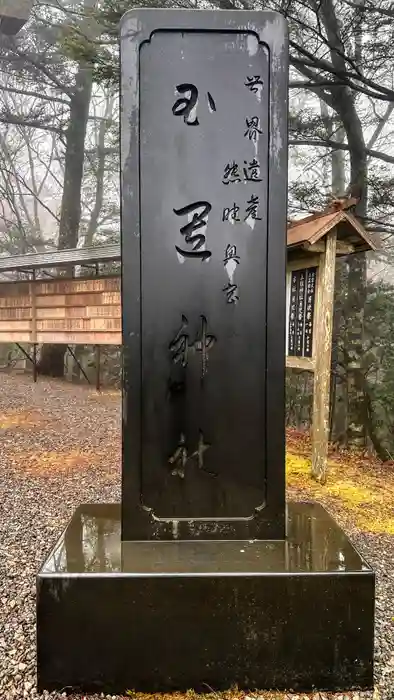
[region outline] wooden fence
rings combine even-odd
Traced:
[[[92,345],[122,345],[121,322],[121,307],[120,276],[82,279],[59,279],[47,281],[40,280],[28,282],[0,283],[0,343],[52,343]]]

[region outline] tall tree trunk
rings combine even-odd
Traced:
[[[346,186],[345,163],[345,155],[344,151],[338,149],[333,151],[331,155],[332,173],[332,192],[335,197],[341,197],[345,194]],[[335,138],[340,143],[345,143],[345,133],[342,126],[338,125],[335,129],[335,137],[332,129],[330,136],[331,139]]]
[[[366,263],[365,254],[350,256],[347,261],[348,269],[348,282],[346,300],[344,307],[344,317],[346,321],[345,337],[347,362],[345,369],[347,380],[347,392],[348,400],[347,443],[358,446],[365,444],[366,408],[364,385],[363,362],[363,343],[364,309],[366,297]],[[363,219],[366,214],[367,192],[367,163],[366,148],[361,121],[358,116],[352,91],[347,86],[336,86],[331,89],[332,102],[345,130],[350,156],[350,183],[352,191],[360,198],[355,213]],[[345,50],[340,35],[340,25],[334,9],[333,0],[322,0],[319,7],[330,47],[331,60],[335,70],[340,74],[347,70],[344,58]],[[359,26],[358,43],[358,53],[360,49],[360,30]]]
[[[115,97],[113,91],[107,95],[104,116],[100,123],[98,131],[96,154],[97,152],[96,177],[96,184],[94,205],[90,217],[84,243],[85,246],[91,246],[98,227],[100,213],[102,209],[104,196],[104,185],[106,158],[105,143],[105,138],[112,119],[113,110]]]
[[[74,92],[70,105],[70,118],[66,136],[65,168],[59,232],[58,248],[63,249],[77,247],[79,230],[81,215],[81,195],[84,165],[85,141],[92,90],[92,74],[90,69],[80,64],[76,75]]]
[[[336,272],[334,304],[332,360],[332,386],[330,412],[330,440],[334,442],[346,442],[347,426],[347,396],[346,385],[341,376],[341,363],[340,340],[343,321],[343,292],[347,283],[347,263],[341,259],[337,259]],[[332,175],[331,185],[333,197],[343,197],[346,190],[345,157],[344,151],[338,150],[332,151],[331,158]],[[345,133],[342,126],[333,123],[328,137],[332,140],[335,130],[335,139],[340,143],[345,143]]]
[[[70,112],[69,123],[66,135],[65,162],[64,178],[60,220],[58,249],[75,248],[78,242],[79,230],[81,215],[81,196],[84,165],[85,141],[92,90],[92,71],[80,63],[75,78],[75,87],[70,103]],[[59,343],[59,345],[44,345],[42,349],[41,358],[38,364],[38,373],[58,377],[64,375],[64,356],[67,346]],[[72,267],[67,272],[72,275]]]

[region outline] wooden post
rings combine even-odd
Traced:
[[[96,375],[96,389],[99,393],[100,391],[100,371],[101,367],[100,350],[100,345],[96,345],[95,350],[95,355]]]
[[[37,380],[37,314],[36,291],[36,275],[33,269],[33,280],[30,284],[31,311],[31,338],[33,342],[33,380],[36,384]]]
[[[336,241],[337,237],[336,228],[326,236],[325,252],[321,253],[318,282],[316,339],[313,405],[312,441],[312,476],[321,483],[325,483],[326,475],[329,429],[329,415],[332,337],[333,313],[336,262]]]
[[[33,380],[35,384],[37,381],[37,344],[35,343],[33,347]]]

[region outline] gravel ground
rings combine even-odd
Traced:
[[[0,700],[6,700],[39,697],[35,688],[35,577],[41,563],[72,514],[75,507],[84,502],[113,502],[120,499],[120,397],[115,391],[99,395],[90,388],[41,379],[36,386],[28,376],[0,374],[0,435],[1,439],[0,516],[1,548],[0,571]],[[394,576],[393,571],[394,537],[368,534],[352,531],[350,536],[378,573],[376,641],[376,687],[374,693],[346,694],[333,696],[343,700],[354,699],[394,700]],[[330,696],[315,693],[314,700],[323,700]],[[60,698],[66,694],[54,693],[49,697]],[[285,696],[274,694],[277,699]]]

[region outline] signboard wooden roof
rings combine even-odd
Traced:
[[[23,255],[5,256],[0,256],[0,273],[15,271],[29,271],[48,268],[65,267],[72,265],[86,265],[120,261],[121,257],[121,250],[119,244],[108,244],[99,246],[59,250],[45,251],[38,253],[28,253]]]
[[[377,238],[367,231],[357,219],[350,213],[343,210],[326,212],[320,215],[314,215],[306,217],[300,221],[292,222],[288,228],[287,237],[287,245],[289,249],[300,248],[308,249],[315,245],[334,228],[337,227],[337,237],[338,241],[347,243],[349,247],[341,249],[338,245],[337,254],[346,254],[380,249],[380,244]]]

